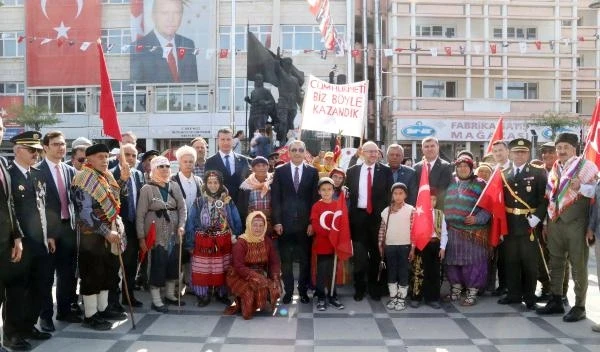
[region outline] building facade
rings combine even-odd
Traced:
[[[387,113],[385,121],[389,141],[399,141],[409,149],[413,157],[420,157],[418,143],[425,136],[434,135],[441,141],[442,153],[451,160],[458,150],[469,149],[478,157],[482,156],[499,116],[504,116],[504,139],[520,137],[531,138],[536,134],[538,142],[546,142],[550,136],[549,128],[529,125],[536,116],[548,111],[571,117],[589,118],[600,90],[600,78],[599,11],[588,7],[592,1],[550,0],[480,1],[446,0],[441,1],[407,1],[389,0],[387,47],[393,49],[393,55],[384,58],[386,68],[382,74],[385,90],[383,109]],[[568,129],[583,134],[579,125]]]
[[[137,77],[133,61],[164,50],[163,44],[154,45],[139,41],[153,29],[159,19],[153,16],[153,0],[98,0],[100,21],[98,32],[102,40],[122,131],[132,131],[138,136],[140,149],[155,149],[164,150],[188,143],[193,137],[202,136],[208,139],[210,151],[214,151],[216,131],[223,126],[232,127],[236,130],[246,130],[247,108],[243,98],[252,91],[253,83],[246,80],[247,30],[253,32],[262,43],[274,52],[279,48],[283,57],[291,57],[298,69],[326,80],[335,65],[338,73],[346,73],[348,61],[345,56],[337,56],[331,51],[323,53],[324,46],[319,27],[305,0],[287,0],[235,1],[235,51],[230,45],[230,33],[232,22],[232,0],[212,0],[184,1],[184,10],[178,34],[192,40],[192,44],[178,44],[176,61],[180,68],[191,55],[198,75],[190,81],[181,76],[181,83],[160,81],[158,72],[146,72],[144,78]],[[27,50],[78,50],[86,42],[95,43],[95,36],[82,38],[65,19],[85,13],[85,8],[76,7],[77,1],[61,10],[51,11],[52,2],[31,2],[23,0],[4,0],[0,10],[0,105],[6,113],[15,100],[27,104],[46,106],[61,119],[60,124],[43,129],[61,129],[69,140],[82,136],[95,140],[108,139],[103,134],[98,114],[99,84],[77,85],[66,85],[60,77],[44,85],[32,85],[32,65]],[[346,36],[347,0],[330,0],[331,21],[342,39]],[[45,35],[36,35],[27,32],[32,11],[41,11],[42,19],[56,22]],[[23,129],[5,120],[7,127],[6,140]],[[235,72],[235,100],[232,115],[230,98],[232,83],[232,72]],[[54,68],[49,65],[38,74],[50,74]],[[67,34],[61,38],[57,28],[61,28]],[[277,100],[277,89],[272,86],[271,91]],[[233,71],[231,61],[235,52],[235,67]]]

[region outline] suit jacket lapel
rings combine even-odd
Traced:
[[[9,189],[10,191],[9,183],[8,172],[0,160],[0,173],[2,173],[3,185],[1,188],[2,192],[3,192],[7,199],[9,199]]]

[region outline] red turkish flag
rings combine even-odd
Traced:
[[[535,43],[535,47],[536,45],[537,50],[540,50],[542,45],[542,42],[540,40],[536,40]]]
[[[228,49],[220,49],[219,53],[219,57],[220,59],[224,59],[228,57],[229,51]]]
[[[327,0],[307,0],[307,1],[309,4],[309,11],[315,16],[318,14],[321,9],[323,3],[327,2]]]
[[[413,225],[411,231],[411,241],[419,250],[423,250],[429,242],[434,232],[433,214],[433,210],[431,202],[429,179],[429,173],[427,161],[424,158],[422,165],[420,181],[416,204],[413,216]]]
[[[70,41],[79,42],[89,41],[100,37],[101,13],[101,1],[63,0],[39,1],[31,0],[25,2],[26,22],[26,35],[30,37],[50,39],[56,40],[59,46],[49,45],[41,45],[37,40],[27,46],[27,82],[29,87],[97,85],[99,77],[99,68],[97,62],[97,54],[93,51],[80,51],[77,46],[61,45],[62,43]]]
[[[149,229],[146,235],[145,242],[148,252],[154,246],[156,239],[156,225],[154,221],[151,224]],[[142,252],[140,249],[139,254],[139,263],[142,263],[144,260],[147,252]]]
[[[595,107],[592,114],[590,124],[590,129],[587,137],[583,155],[584,155],[586,159],[594,163],[600,169],[600,140],[600,99],[597,98]]]
[[[493,173],[479,198],[478,202],[476,204],[481,208],[486,210],[491,213],[492,217],[490,231],[488,237],[488,242],[490,246],[495,247],[499,244],[501,236],[508,234],[508,230],[503,189],[502,172],[498,166]]]
[[[334,213],[334,221],[329,235],[330,241],[335,250],[335,253],[341,261],[349,259],[353,254],[352,240],[351,239],[349,222],[348,211],[346,203],[345,193],[342,191],[337,201],[337,209]]]
[[[99,58],[100,78],[101,89],[100,96],[100,100],[99,115],[102,120],[104,134],[120,141],[122,137],[118,121],[116,107],[110,80],[106,66],[106,64],[102,47],[100,40],[98,40],[97,46]]]
[[[351,56],[354,57],[358,57],[360,54],[360,50],[356,49],[352,49],[354,50],[351,50]]]
[[[497,48],[496,44],[490,44],[490,50],[492,54],[496,54]]]
[[[497,141],[503,140],[503,117],[500,117],[496,126],[494,133],[491,138],[486,150],[486,154],[488,154],[492,152],[493,143]]]
[[[178,48],[178,55],[179,59],[183,59],[183,58],[185,55],[186,49],[184,48]]]
[[[447,47],[446,45],[445,50],[447,56],[451,56],[452,54],[452,48],[448,46]]]

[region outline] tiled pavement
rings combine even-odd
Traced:
[[[537,351],[600,351],[600,334],[594,333],[590,329],[594,322],[600,322],[600,296],[596,274],[595,259],[591,254],[590,266],[590,283],[587,306],[588,320],[576,323],[563,323],[560,316],[541,317],[521,306],[503,306],[496,304],[496,297],[484,296],[474,308],[445,303],[441,311],[424,306],[418,309],[409,308],[402,312],[387,312],[383,302],[369,301],[353,302],[350,288],[341,289],[341,297],[347,308],[341,311],[317,312],[314,306],[294,302],[288,306],[280,306],[274,317],[258,314],[253,320],[245,321],[239,316],[222,316],[223,306],[216,302],[202,309],[196,306],[194,297],[185,296],[186,305],[179,311],[175,307],[166,316],[145,309],[136,309],[137,328],[132,331],[130,321],[119,322],[110,332],[94,332],[75,324],[67,325],[58,323],[53,338],[37,346],[34,351],[79,351],[100,352],[135,351],[139,352],[176,351],[258,351],[262,352],[309,351],[422,351],[443,352],[500,351],[504,352]],[[139,299],[149,303],[149,295],[138,293]]]

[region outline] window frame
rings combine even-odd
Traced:
[[[8,81],[4,82],[0,82],[0,96],[24,96],[25,94],[25,84],[24,82],[16,81]],[[16,86],[16,90],[13,94],[13,92],[6,92],[10,89],[8,89],[9,85],[14,85]]]
[[[26,35],[21,31],[14,31],[10,32],[2,32],[0,35],[0,58],[20,58],[25,56],[25,46],[23,43],[19,43],[19,37]],[[14,55],[6,55],[7,50],[6,49],[6,45],[14,45],[13,49],[14,51]]]
[[[249,29],[258,39],[263,45],[266,45],[267,37],[272,36],[272,25],[268,24],[258,24],[256,25],[251,25],[248,27],[244,25],[236,25],[236,29],[235,33],[236,39],[236,49],[240,52],[247,52],[247,30]],[[219,26],[218,41],[219,49],[230,49],[230,25]],[[242,44],[240,46],[240,40]]]
[[[206,85],[160,85],[155,87],[154,94],[155,95],[154,110],[157,113],[179,113],[202,112],[209,112],[209,87]],[[186,105],[186,96],[188,100],[192,96],[193,96],[193,105],[189,100]],[[193,108],[190,109],[185,109],[188,104]],[[162,97],[166,97],[166,101],[161,101]],[[175,108],[177,103],[181,107]],[[175,99],[172,105],[171,98]],[[160,106],[164,103],[164,108]]]
[[[512,81],[508,81],[508,89],[507,100],[539,100],[539,82]],[[495,93],[494,95],[495,99],[502,99],[502,82],[497,82],[495,85]],[[514,92],[518,90],[523,92],[523,97],[511,97],[510,91]],[[521,88],[517,87],[520,83],[522,86]],[[535,97],[529,97],[534,93]]]
[[[52,88],[38,89],[34,91],[35,104],[38,106],[43,105],[47,106],[49,111],[58,114],[83,114],[87,113],[87,99],[88,93],[86,88],[75,87],[73,88]],[[68,102],[65,100],[70,97],[75,99],[72,101],[73,111],[68,111],[71,109],[66,109]],[[43,98],[47,101],[41,105],[39,100]],[[60,110],[54,109],[54,108],[58,103],[60,106]]]
[[[440,98],[440,99],[453,98],[457,98],[457,90],[458,82],[456,81],[437,80],[427,79],[420,79],[422,80],[417,80],[416,97],[423,98],[431,98],[435,99]],[[424,88],[429,89],[434,89],[431,87],[425,87],[424,82],[437,83],[437,86],[442,94],[439,96],[430,95],[426,96],[423,96]],[[453,96],[449,96],[450,91],[454,92]]]

